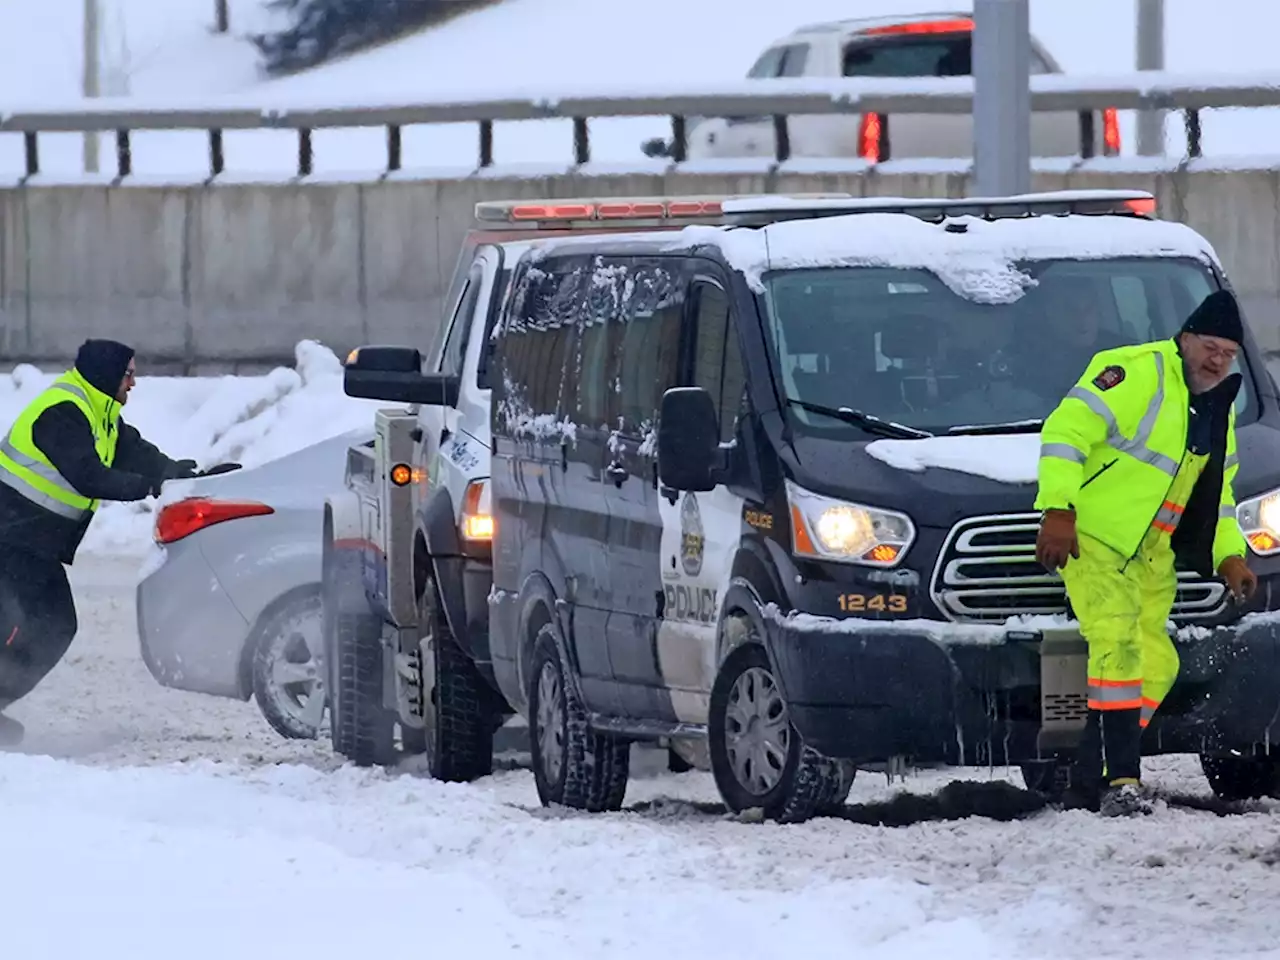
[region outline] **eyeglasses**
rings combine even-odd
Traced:
[[[1197,340],[1204,351],[1212,356],[1217,356],[1222,358],[1229,362],[1233,362],[1236,358],[1238,351],[1237,345],[1220,346],[1212,342],[1203,335],[1197,335]]]

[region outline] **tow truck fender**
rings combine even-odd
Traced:
[[[323,509],[322,582],[325,592],[324,603],[333,603],[336,612],[351,613],[372,611],[372,606],[364,585],[363,568],[365,551],[377,548],[365,540],[361,526],[360,502],[358,495],[349,490],[326,497]]]
[[[428,570],[415,572],[415,579],[428,572],[436,583],[443,611],[452,634],[470,654],[474,653],[467,627],[467,615],[462,575],[464,558],[456,524],[454,504],[448,489],[441,487],[420,507],[418,523],[425,547]]]

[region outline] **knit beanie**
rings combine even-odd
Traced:
[[[1223,289],[1210,293],[1188,317],[1181,328],[1181,332],[1218,337],[1241,344],[1243,340],[1243,324],[1238,304],[1235,297],[1230,291]]]

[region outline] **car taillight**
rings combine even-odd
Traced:
[[[1116,156],[1120,154],[1121,146],[1121,137],[1118,118],[1118,111],[1114,108],[1106,108],[1103,112],[1103,138],[1104,156]]]
[[[246,517],[266,515],[274,512],[270,506],[254,501],[219,500],[207,498],[189,498],[166,505],[159,512],[155,523],[154,538],[158,544],[170,544],[210,526],[227,521]]]
[[[881,148],[883,132],[883,121],[880,113],[868,112],[862,115],[858,137],[858,155],[863,159],[872,163],[878,163],[881,158]]]

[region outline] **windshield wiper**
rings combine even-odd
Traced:
[[[831,417],[860,427],[866,431],[879,436],[904,439],[930,438],[933,434],[846,407],[830,407],[788,397],[787,403],[810,412]]]
[[[997,423],[973,425],[962,425],[949,428],[946,432],[949,435],[976,435],[1038,433],[1042,428],[1044,423],[1040,418],[1002,423]]]

